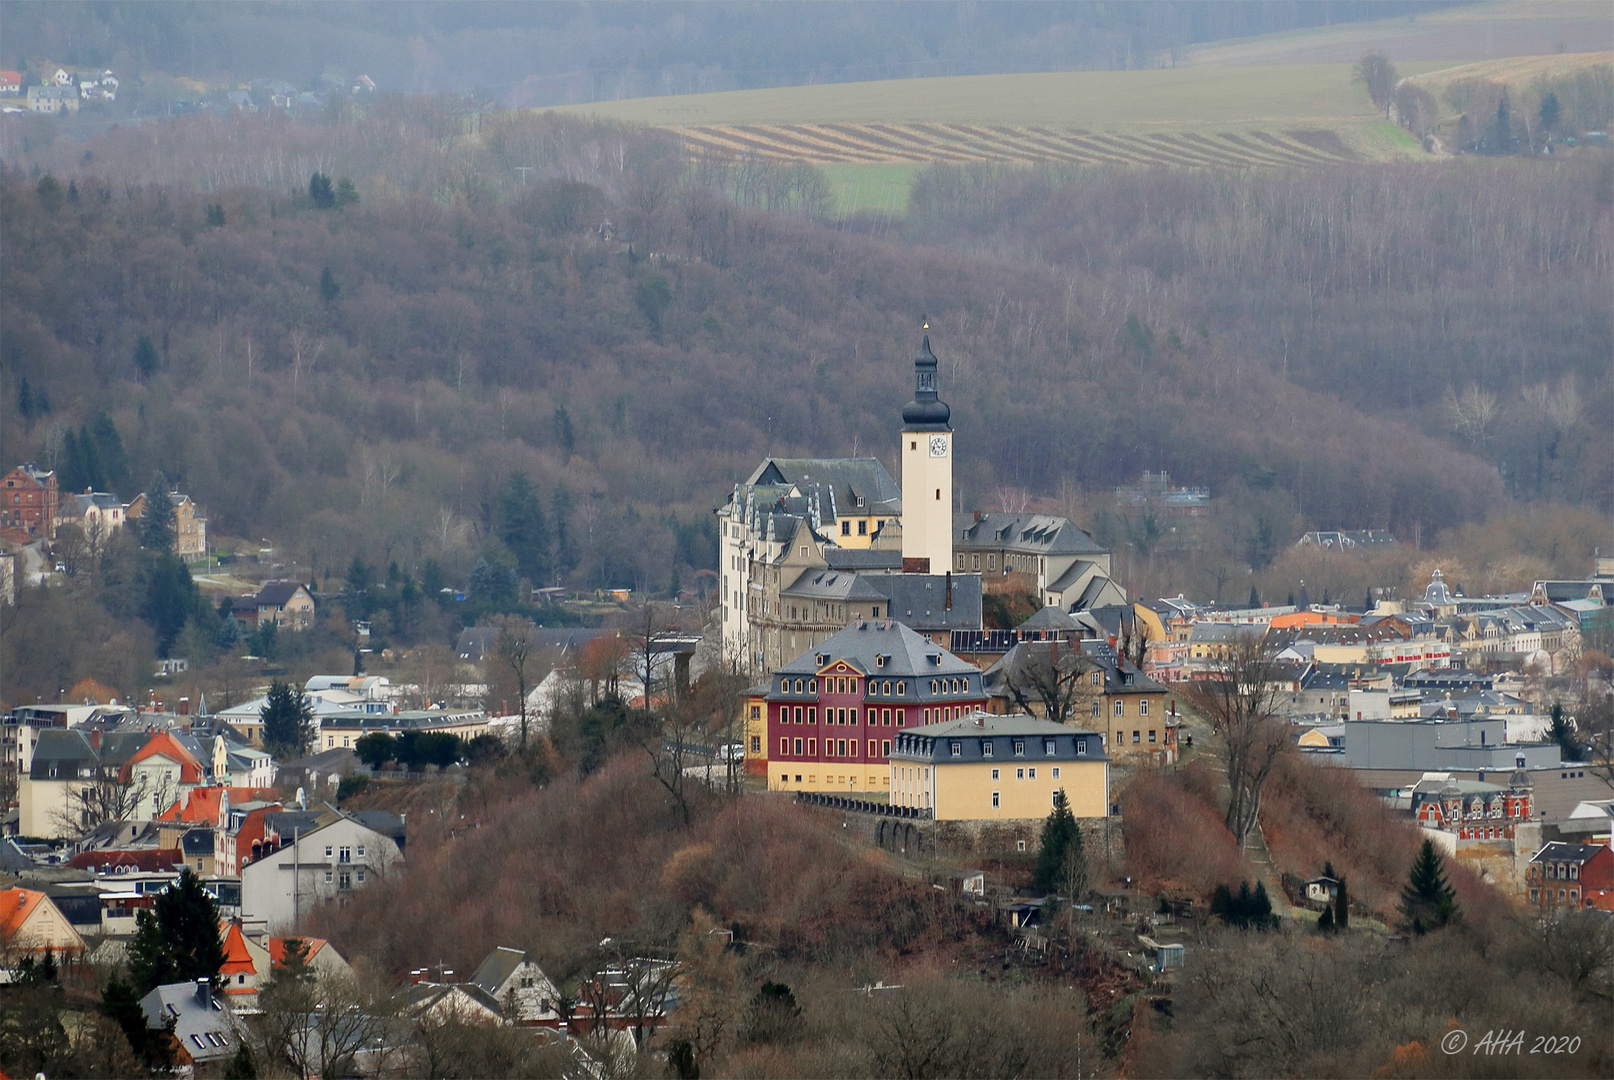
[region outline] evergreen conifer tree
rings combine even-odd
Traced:
[[[1042,828],[1040,850],[1034,878],[1036,888],[1045,893],[1068,890],[1073,901],[1086,883],[1086,862],[1082,836],[1062,788],[1054,793],[1054,805]]]
[[[277,680],[272,683],[261,713],[263,724],[263,742],[265,750],[280,760],[292,760],[303,757],[314,737],[311,706],[306,696],[286,682]]]
[[[1349,907],[1347,883],[1345,877],[1339,877],[1338,886],[1333,906],[1333,922],[1336,929],[1343,931],[1349,929]]]
[[[1408,883],[1403,888],[1399,906],[1402,917],[1402,928],[1419,935],[1447,925],[1459,917],[1460,911],[1455,899],[1455,894],[1448,884],[1443,871],[1442,860],[1431,840],[1425,839],[1412,866]]]
[[[156,897],[152,909],[139,912],[136,932],[129,948],[129,969],[136,993],[142,995],[161,985],[205,979],[216,980],[224,959],[217,906],[194,871],[186,867],[175,884]]]

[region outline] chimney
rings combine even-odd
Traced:
[[[952,571],[949,569],[946,573],[946,585],[944,610],[951,611],[952,607]]]
[[[197,978],[196,983],[196,1000],[205,1007],[210,1007],[212,1002],[212,993],[211,980],[206,978]]]
[[[978,523],[981,520],[982,514],[978,508],[973,511],[973,520]]]
[[[182,696],[179,700],[178,711],[180,716],[188,716],[190,707],[190,698]]]
[[[89,739],[92,749],[99,751],[101,744],[101,731],[98,729],[93,729],[89,735]]]

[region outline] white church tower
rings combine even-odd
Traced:
[[[901,468],[902,500],[902,552],[904,572],[942,574],[953,569],[952,516],[953,491],[952,484],[953,433],[949,423],[950,409],[937,394],[937,359],[932,353],[927,334],[915,362],[916,396],[903,409]]]

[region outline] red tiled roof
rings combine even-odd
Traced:
[[[228,924],[223,943],[224,961],[220,968],[220,974],[227,976],[243,974],[256,974],[256,970],[239,924],[232,922]],[[226,988],[226,993],[243,993],[254,992],[243,986],[232,986]]]
[[[305,957],[310,961],[328,944],[326,939],[307,937],[297,939],[289,937],[272,937],[270,943],[269,948],[272,966],[284,966],[285,960],[285,944],[291,940],[301,940],[306,947]]]
[[[0,892],[0,939],[9,940],[16,935],[45,898],[44,893],[17,887]],[[18,893],[22,900],[18,902]]]
[[[143,849],[139,850],[87,851],[74,856],[65,864],[71,868],[98,870],[102,868],[128,866],[144,872],[158,872],[171,870],[174,865],[183,861],[182,850],[176,849]]]
[[[180,783],[200,784],[206,774],[200,762],[177,742],[170,733],[163,731],[155,733],[140,750],[136,752],[123,769],[125,779],[133,766],[156,756],[163,756],[179,764],[181,768]]]
[[[223,809],[223,799],[226,789],[222,787],[195,788],[187,794],[183,807],[178,800],[158,817],[158,821],[214,825],[221,824]]]

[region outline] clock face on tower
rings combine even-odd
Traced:
[[[947,456],[948,450],[948,441],[946,437],[942,435],[935,435],[930,438],[929,443],[929,452],[931,457],[936,458],[943,458]]]

